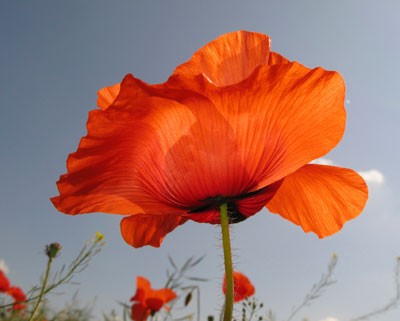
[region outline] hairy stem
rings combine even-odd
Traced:
[[[232,319],[233,308],[234,300],[234,294],[233,273],[232,260],[230,239],[229,228],[229,220],[227,210],[227,204],[225,203],[220,206],[220,211],[221,223],[222,237],[224,257],[225,273],[226,286],[225,297],[225,301],[224,314],[223,321],[231,321]]]

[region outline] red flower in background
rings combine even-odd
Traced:
[[[26,308],[26,305],[23,303],[21,303],[27,300],[26,296],[22,289],[19,287],[12,286],[7,290],[7,294],[8,294],[13,297],[14,301],[13,310],[21,310]]]
[[[165,289],[167,288],[156,290],[151,288],[151,284],[145,277],[138,276],[136,280],[137,285],[137,289],[135,295],[131,299],[134,303],[131,309],[131,318],[135,321],[142,321],[146,320],[148,316],[153,314],[158,311],[163,307],[168,308],[164,305],[172,300],[176,298],[175,292],[170,289]]]
[[[60,195],[51,199],[56,208],[64,213],[73,214],[100,212],[125,215],[121,222],[121,233],[126,242],[135,247],[147,245],[159,246],[166,235],[187,220],[215,224],[220,223],[219,205],[227,203],[231,223],[239,222],[255,214],[266,206],[269,210],[302,227],[305,232],[314,232],[321,238],[339,231],[345,222],[358,216],[367,201],[367,187],[363,179],[354,171],[339,167],[309,164],[313,160],[327,154],[341,140],[345,127],[346,113],[344,108],[345,86],[339,73],[320,68],[310,69],[270,51],[270,39],[266,35],[243,31],[223,35],[197,51],[188,62],[178,66],[168,81],[162,84],[150,85],[128,74],[121,83],[99,91],[98,109],[90,112],[87,125],[88,135],[82,138],[77,151],[69,156],[67,163],[68,172],[57,183]]]
[[[14,304],[12,308],[14,310],[21,310],[26,308],[26,305],[21,302],[27,301],[26,300],[26,296],[25,294],[20,287],[12,286],[11,285],[8,278],[6,277],[5,273],[0,270],[0,292],[4,293],[13,297],[14,301]]]
[[[3,273],[0,269],[0,292],[4,292],[8,290],[10,287],[10,283],[4,272]]]
[[[243,300],[255,294],[255,289],[253,285],[250,281],[247,276],[239,272],[235,271],[233,272],[234,286],[234,302],[238,302]],[[226,291],[226,280],[224,275],[223,288],[223,292],[225,295]]]

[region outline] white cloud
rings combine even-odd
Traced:
[[[336,318],[333,317],[329,317],[321,320],[319,321],[340,321]]]
[[[328,165],[332,166],[336,164],[331,160],[323,158],[318,158],[320,159],[316,159],[311,162],[312,164],[323,165]]]
[[[364,178],[366,182],[371,184],[382,185],[384,182],[385,181],[384,176],[381,172],[375,169],[370,169],[372,170],[364,171],[360,171],[359,174]]]
[[[10,273],[9,272],[9,269],[4,260],[0,260],[0,271],[1,271],[6,274]]]
[[[364,179],[368,184],[380,185],[384,184],[385,180],[383,173],[376,169],[369,169],[371,170],[361,171],[358,172]],[[325,165],[335,166],[337,164],[331,160],[323,158],[318,158],[320,159],[316,159],[311,162],[312,164]]]

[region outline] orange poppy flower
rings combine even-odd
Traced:
[[[26,308],[26,306],[23,302],[27,299],[25,294],[22,289],[18,287],[12,286],[7,290],[7,294],[8,294],[13,297],[14,301],[13,310],[22,310]]]
[[[170,289],[165,288],[158,290],[152,289],[149,281],[145,277],[138,276],[136,281],[137,285],[137,289],[135,295],[131,299],[134,303],[131,309],[131,316],[132,320],[137,321],[142,321],[146,320],[148,316],[153,314],[161,309],[167,303],[176,298],[175,292]]]
[[[4,272],[3,273],[0,269],[0,292],[6,292],[10,287],[10,283]]]
[[[234,302],[238,302],[243,300],[255,294],[255,289],[253,285],[250,281],[247,276],[239,272],[235,271],[233,272],[234,290]],[[224,275],[223,288],[223,292],[225,295],[226,291],[226,280]]]
[[[122,235],[126,242],[135,247],[150,245],[158,247],[167,234],[188,220],[214,224],[220,223],[219,204],[227,203],[231,223],[239,222],[257,213],[265,206],[271,211],[300,226],[307,232],[312,231],[322,238],[339,231],[345,222],[358,216],[367,201],[368,190],[364,181],[354,170],[308,163],[328,153],[341,140],[345,127],[346,113],[344,107],[345,86],[339,73],[320,68],[310,69],[296,62],[291,62],[279,54],[270,51],[270,39],[266,35],[243,31],[223,35],[197,51],[188,62],[178,66],[166,83],[151,85],[129,75],[119,84],[100,90],[98,102],[100,109],[90,112],[87,125],[88,133],[81,141],[77,151],[69,156],[67,163],[68,172],[57,183],[60,195],[51,199],[57,210],[70,214],[100,212],[125,215],[120,224]]]

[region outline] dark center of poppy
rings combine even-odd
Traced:
[[[205,199],[201,201],[204,205],[199,206],[187,212],[192,214],[204,212],[213,209],[219,209],[222,204],[227,204],[227,210],[230,224],[234,223],[238,223],[248,218],[240,212],[236,204],[236,200],[241,200],[254,195],[261,193],[265,188],[250,192],[244,193],[231,197],[222,196],[210,197]]]

